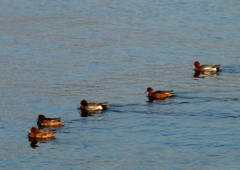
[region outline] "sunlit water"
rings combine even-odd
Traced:
[[[37,1],[12,1],[2,0],[0,7],[0,13],[1,85],[1,112],[0,116],[1,158],[1,169],[190,169],[239,169],[240,165],[240,108],[239,104],[240,98],[240,4],[239,0],[223,1],[213,1],[196,0],[182,1],[177,0],[169,1],[146,1],[138,0],[122,1],[100,0],[80,1],[47,1],[43,0]],[[43,114],[49,117],[61,117],[65,121],[62,128],[58,128],[54,139],[40,141],[33,143],[27,137],[30,126],[37,126],[36,119],[39,114]],[[86,99],[93,102],[109,102],[109,108],[100,114],[83,115],[77,109],[80,99]],[[196,59],[203,64],[222,64],[223,68],[218,74],[195,75],[191,65]],[[176,91],[176,96],[165,100],[160,100],[149,103],[145,93],[147,87],[152,87],[156,90],[172,90]]]

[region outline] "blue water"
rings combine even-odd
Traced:
[[[144,1],[140,0],[120,1],[107,0],[69,1],[64,0],[54,1],[39,0],[35,1],[26,0],[18,1],[12,1],[2,0],[0,4],[0,51],[1,71],[0,78],[1,98],[0,127],[1,169],[163,169],[239,169],[240,165],[240,130],[239,126],[240,116],[240,75],[240,2],[236,0],[227,1],[223,0],[198,1],[160,0]],[[36,119],[39,114],[43,114],[49,117],[60,117],[64,120],[63,127],[56,129],[57,133],[53,140],[43,140],[32,143],[27,136],[30,126],[37,126]],[[92,114],[82,118],[82,112],[76,109],[83,98],[91,102],[109,102],[109,108],[99,114]],[[205,74],[195,75],[192,65],[196,60],[203,64],[220,64],[224,67],[217,74]],[[149,102],[145,92],[148,87],[152,87],[156,90],[174,90],[177,95],[168,99]]]

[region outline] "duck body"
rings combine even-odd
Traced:
[[[54,130],[43,129],[39,129],[35,127],[31,127],[30,130],[29,134],[28,132],[28,137],[31,138],[50,138],[54,137],[54,134],[58,132],[52,131]]]
[[[220,65],[199,65],[201,64],[197,61],[196,60],[193,64],[195,67],[195,71],[202,71],[200,72],[207,71],[213,71],[211,72],[215,71],[213,72],[219,71],[220,67],[221,68],[223,67]]]
[[[80,103],[80,109],[83,110],[93,111],[94,110],[102,110],[107,108],[107,106],[109,106],[106,102],[102,103],[89,103],[85,100],[81,100]]]
[[[146,92],[145,93],[149,92],[148,93],[148,97],[159,98],[163,98],[172,96],[176,93],[173,93],[173,90],[165,91],[154,91],[153,88],[149,87],[148,87]]]
[[[39,115],[37,120],[37,124],[41,126],[50,126],[59,125],[65,121],[62,121],[60,117],[58,118],[47,118],[43,115]]]

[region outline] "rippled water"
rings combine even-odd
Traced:
[[[240,98],[240,32],[240,4],[238,0],[227,1],[203,0],[174,1],[158,0],[144,1],[140,0],[120,1],[106,0],[74,1],[47,1],[43,0],[35,1],[24,0],[20,1],[12,1],[2,0],[0,7],[0,13],[1,85],[0,143],[1,153],[1,169],[184,169],[238,169],[240,165],[239,161],[240,153],[240,132],[239,128],[240,114],[239,102]],[[29,141],[27,134],[31,126],[36,126],[36,119],[39,114],[43,114],[49,117],[62,117],[64,127],[58,129],[54,139],[35,142]],[[81,111],[76,109],[81,99],[98,102],[109,102],[111,107],[100,114],[93,114],[88,117],[82,117]],[[204,75],[195,75],[191,65],[196,59],[203,64],[222,64],[222,70],[216,74]],[[160,100],[149,103],[145,93],[147,87],[152,87],[156,90],[172,90],[176,91],[176,96],[165,100]]]

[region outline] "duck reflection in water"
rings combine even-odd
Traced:
[[[211,79],[215,76],[219,76],[221,74],[219,72],[209,71],[195,71],[193,75],[194,78],[200,78],[207,79]]]
[[[153,102],[157,100],[158,101],[164,101],[169,99],[170,97],[159,98],[149,97],[148,96],[148,101],[145,101],[149,103],[155,103]]]
[[[102,114],[103,113],[102,110],[92,111],[82,110],[79,112],[81,117],[101,117],[96,115],[94,114]]]
[[[40,146],[37,145],[38,141],[31,141],[30,144],[30,146],[34,149]]]
[[[30,146],[34,149],[38,147],[40,146],[38,144],[37,146],[38,142],[43,143],[48,143],[46,141],[54,139],[55,138],[50,137],[52,138],[43,138],[45,139],[41,138],[29,138]]]

